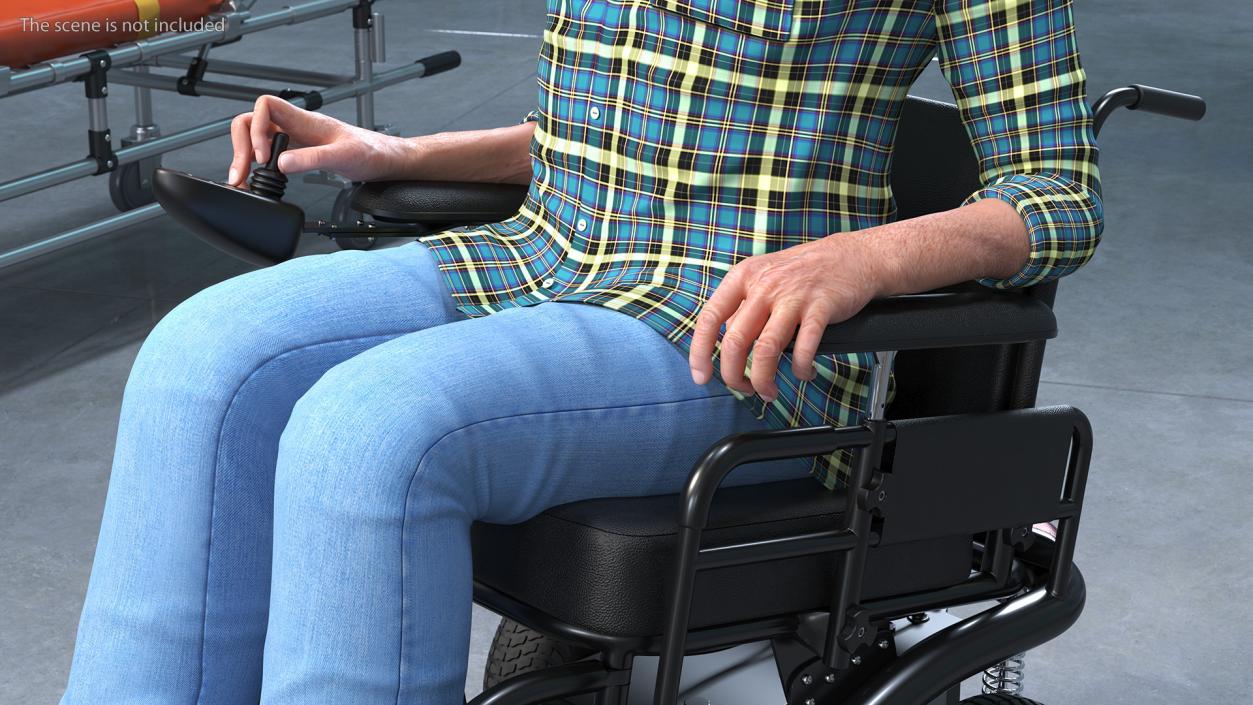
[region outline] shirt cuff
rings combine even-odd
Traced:
[[[997,198],[1011,204],[1022,218],[1028,231],[1030,251],[1026,264],[1016,273],[1004,279],[986,278],[977,281],[984,286],[1000,289],[1030,286],[1066,275],[1078,269],[1092,257],[1098,244],[1103,227],[1103,212],[1099,195],[1087,187],[1072,180],[1048,174],[1015,174],[988,185],[971,195],[963,205],[987,198]]]

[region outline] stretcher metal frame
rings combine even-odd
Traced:
[[[356,125],[370,129],[381,129],[375,122],[374,93],[380,89],[455,67],[460,59],[456,52],[446,52],[379,72],[374,64],[386,61],[383,15],[373,9],[374,0],[308,0],[268,12],[252,13],[256,0],[227,0],[220,10],[205,17],[207,29],[166,34],[39,63],[28,68],[0,67],[0,99],[72,81],[83,83],[88,112],[87,157],[0,183],[0,203],[88,176],[110,174],[110,190],[121,213],[0,253],[1,268],[160,216],[164,212],[156,202],[132,203],[119,195],[129,178],[148,194],[151,175],[163,154],[228,134],[233,115],[162,136],[153,116],[151,90],[165,90],[188,96],[208,96],[252,102],[262,95],[275,95],[310,111],[352,97],[356,103]],[[301,23],[351,10],[356,65],[351,76],[208,58],[211,49],[272,28]],[[133,86],[136,122],[116,149],[106,107],[110,83]],[[311,88],[272,88],[205,80],[206,73],[279,81]],[[309,180],[343,188],[349,184],[326,175],[315,175]],[[182,75],[161,75],[154,68],[180,68]]]

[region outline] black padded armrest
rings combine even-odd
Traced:
[[[1006,293],[989,289],[984,292],[959,291],[916,294],[874,300],[853,318],[827,327],[818,350],[823,353],[876,352],[1018,343],[1055,338],[1057,331],[1056,319],[1051,308],[1042,300],[1019,293]]]
[[[447,226],[483,224],[502,221],[516,214],[525,198],[528,189],[527,185],[459,182],[412,181],[367,182],[358,187],[353,196],[352,208],[382,220]]]
[[[1019,293],[1006,293],[979,289],[909,295],[874,300],[852,319],[827,327],[818,351],[824,353],[873,352],[1017,343],[1055,338],[1056,320],[1050,307],[1042,300]],[[365,183],[358,187],[351,204],[357,210],[383,220],[444,226],[471,225],[502,221],[516,214],[529,189],[524,185],[464,182],[393,181]]]

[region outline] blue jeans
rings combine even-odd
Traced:
[[[470,632],[472,568],[468,529],[473,521],[520,523],[550,506],[596,496],[648,495],[676,491],[703,449],[727,433],[765,427],[722,384],[694,385],[684,354],[640,320],[592,305],[545,303],[470,320],[457,311],[425,245],[414,243],[391,249],[305,257],[225,281],[192,297],[163,319],[142,347],[126,387],[109,490],[64,705],[362,705],[366,704],[451,705],[461,702]],[[728,485],[807,475],[807,464],[794,460],[745,467]]]

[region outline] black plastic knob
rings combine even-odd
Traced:
[[[278,160],[281,153],[286,150],[289,143],[289,138],[287,134],[279,132],[274,135],[272,140],[269,160],[266,164],[255,169],[249,180],[249,191],[254,194],[277,201],[281,201],[285,192],[287,177],[278,169]]]

